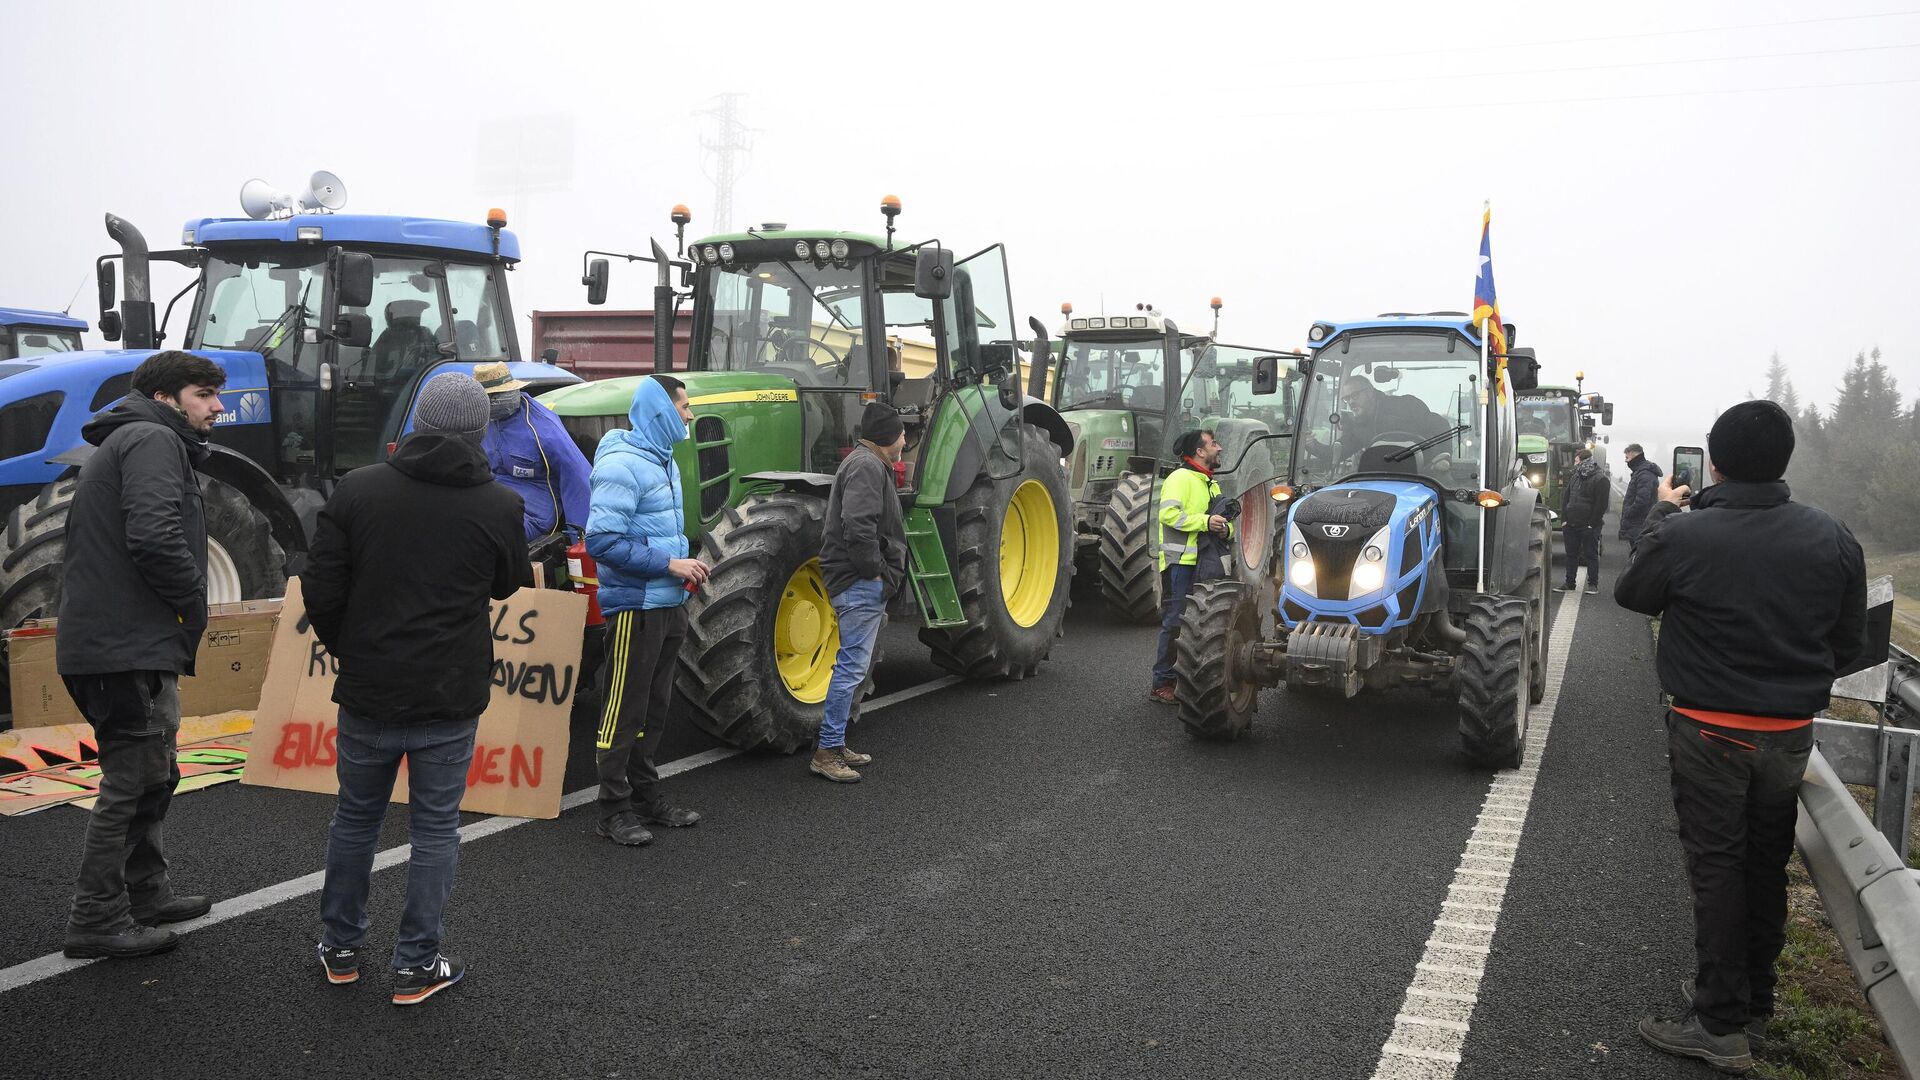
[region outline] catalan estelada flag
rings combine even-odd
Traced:
[[[1475,329],[1487,336],[1490,351],[1497,359],[1497,393],[1503,401],[1507,395],[1506,358],[1508,346],[1499,308],[1491,264],[1490,241],[1490,203],[1483,211],[1483,223],[1479,254],[1479,267],[1475,286],[1472,312]]]

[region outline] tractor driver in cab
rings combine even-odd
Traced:
[[[1339,390],[1340,414],[1336,456],[1341,461],[1357,461],[1363,451],[1382,436],[1398,433],[1410,437],[1409,441],[1424,440],[1448,431],[1450,426],[1445,419],[1431,410],[1419,397],[1389,393],[1380,389],[1362,372],[1353,371],[1343,380]]]

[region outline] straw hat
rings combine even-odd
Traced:
[[[529,384],[525,381],[513,378],[507,364],[502,362],[490,362],[476,365],[473,371],[473,376],[489,396],[517,391]]]

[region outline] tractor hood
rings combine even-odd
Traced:
[[[1439,500],[1432,488],[1418,482],[1369,479],[1322,488],[1294,504],[1288,516],[1285,580],[1281,600],[1281,615],[1290,626],[1306,618],[1359,624],[1363,631],[1382,632],[1405,623],[1418,609],[1427,564],[1440,547]],[[1294,565],[1309,562],[1311,569]]]

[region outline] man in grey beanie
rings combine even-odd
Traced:
[[[414,427],[387,461],[346,474],[319,515],[302,591],[314,634],[339,663],[333,699],[339,705],[337,770],[339,797],[330,830],[321,903],[323,930],[317,951],[328,982],[342,984],[358,980],[360,950],[367,936],[369,879],[380,828],[403,759],[408,769],[412,857],[393,959],[393,1004],[415,1005],[464,976],[464,964],[440,952],[442,916],[454,880],[459,810],[480,715],[490,702],[493,657],[488,600],[505,598],[531,581],[520,496],[494,481],[481,442],[489,420],[488,399],[480,384],[466,374],[442,373],[426,381],[415,404]]]

